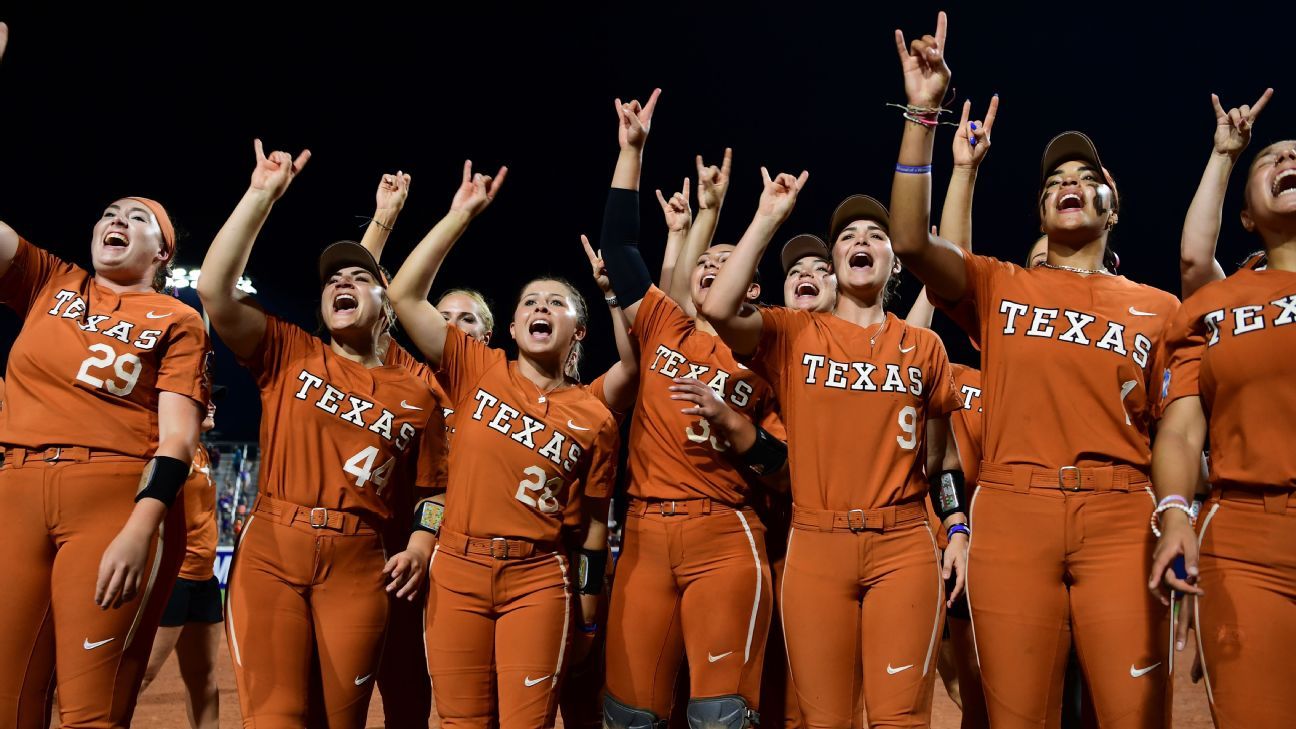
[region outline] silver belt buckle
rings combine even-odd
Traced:
[[[46,462],[56,462],[61,460],[61,454],[62,448],[61,446],[46,450],[46,456],[43,460]],[[50,453],[51,449],[53,452],[52,456]]]
[[[1082,491],[1081,484],[1081,472],[1079,467],[1073,466],[1063,466],[1058,469],[1058,488],[1063,491],[1078,492]],[[1068,471],[1074,472],[1074,486],[1068,486],[1066,483]]]
[[[851,531],[856,533],[863,531],[867,528],[866,516],[863,509],[852,509],[847,512],[847,528]],[[859,513],[859,524],[858,528],[853,522],[852,515]]]
[[[328,510],[323,507],[313,507],[310,511],[310,518],[309,525],[314,529],[324,528],[328,526]],[[317,512],[321,515],[317,521]]]
[[[667,502],[659,502],[659,514],[663,516],[673,516],[677,514],[676,505],[676,501],[672,500]],[[667,503],[670,505],[669,511],[666,510],[665,505]]]
[[[508,551],[508,546],[506,538],[498,538],[491,538],[491,557],[498,560],[507,560],[509,557]],[[497,551],[497,545],[503,548]]]

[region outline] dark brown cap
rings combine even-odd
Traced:
[[[1074,131],[1067,131],[1054,137],[1047,146],[1041,162],[1041,182],[1046,179],[1056,168],[1066,161],[1075,160],[1082,160],[1093,165],[1095,169],[1106,173],[1098,154],[1096,147],[1090,138],[1082,132]]]
[[[889,212],[883,204],[874,198],[867,195],[852,195],[844,200],[833,213],[830,224],[830,241],[835,241],[842,230],[853,221],[864,219],[876,221],[889,232]]]
[[[785,275],[797,261],[806,256],[813,256],[831,262],[831,256],[827,244],[818,236],[810,234],[800,234],[789,240],[784,246],[781,253],[781,261]]]
[[[345,240],[333,243],[322,252],[319,259],[319,274],[321,284],[325,284],[332,275],[343,268],[352,267],[359,267],[371,273],[377,281],[386,286],[388,281],[372,254],[360,244],[354,241]]]

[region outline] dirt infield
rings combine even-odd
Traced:
[[[133,725],[140,729],[184,729],[187,725],[183,688],[175,660],[173,656],[147,692],[140,698]],[[1174,724],[1175,729],[1208,729],[1212,726],[1203,685],[1194,685],[1189,681],[1187,669],[1176,673]],[[239,712],[230,660],[223,643],[219,679],[221,694],[220,727],[233,729],[239,726]],[[960,712],[948,698],[938,682],[934,704],[932,729],[958,729]],[[376,695],[369,712],[368,727],[383,727],[383,721],[380,701]],[[1176,663],[1180,666],[1190,666],[1193,659],[1191,649],[1180,656]],[[439,722],[434,715],[431,726],[439,728]]]

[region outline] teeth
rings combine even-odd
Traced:
[[[1290,168],[1278,174],[1275,178],[1271,193],[1276,196],[1288,193],[1296,190],[1296,182],[1289,185],[1284,185],[1284,182],[1289,178],[1296,176],[1296,168]]]
[[[121,233],[111,232],[105,236],[105,242],[119,241],[123,245],[128,245],[127,239]]]
[[[709,287],[714,281],[717,275],[713,274],[707,274],[702,278],[701,283],[703,287]]]
[[[796,289],[796,295],[801,296],[814,296],[818,294],[818,289],[813,284],[807,283],[802,283]]]

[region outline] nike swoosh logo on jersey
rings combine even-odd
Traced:
[[[1138,310],[1135,307],[1131,306],[1127,309],[1131,315],[1140,316],[1155,316],[1158,315],[1154,312],[1146,312]]]
[[[83,648],[86,650],[92,650],[116,639],[114,638],[110,638],[92,643],[86,637],[83,641]]]
[[[150,319],[158,319],[165,318],[171,316],[173,312],[169,312],[162,314],[156,314],[152,311],[146,312],[146,317]]]
[[[1136,669],[1132,663],[1130,669],[1130,676],[1133,678],[1138,678],[1150,672],[1162,664],[1158,662],[1143,669]]]
[[[550,678],[550,675],[547,675],[537,679],[532,679],[528,676],[524,679],[524,683],[526,687],[531,687],[539,684]]]
[[[716,662],[732,654],[733,650],[719,655],[713,655],[708,652],[708,661],[712,663]]]
[[[400,404],[402,408],[421,411],[423,408],[409,404],[406,400],[402,400]]]
[[[569,428],[579,431],[589,431],[590,429],[576,425],[570,418],[567,424]]]
[[[912,351],[916,348],[916,345],[912,345],[908,348],[900,347],[900,349],[901,353],[905,353],[906,354]]]
[[[889,675],[894,675],[904,671],[913,667],[913,664],[908,664],[900,667],[894,668],[888,663],[886,670]]]
[[[372,673],[366,675],[362,677],[358,675],[354,680],[354,684],[357,686],[363,685],[373,674]]]

